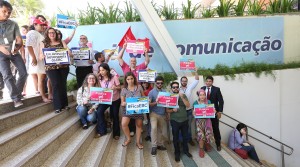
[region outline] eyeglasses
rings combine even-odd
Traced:
[[[157,85],[162,85],[164,83],[162,82],[156,82]]]
[[[180,87],[178,86],[173,86],[172,89],[178,89]]]
[[[82,39],[87,39],[85,38],[79,38]]]

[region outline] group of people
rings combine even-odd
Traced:
[[[18,107],[23,105],[22,98],[26,95],[25,91],[26,87],[25,88],[28,72],[32,76],[35,89],[37,94],[40,94],[44,102],[48,103],[52,101],[56,113],[69,109],[68,104],[67,91],[66,86],[67,76],[69,72],[69,64],[45,64],[44,60],[45,56],[43,52],[43,48],[63,48],[68,49],[69,55],[71,58],[73,56],[67,46],[66,42],[70,42],[73,37],[75,30],[70,37],[63,41],[60,31],[48,26],[45,17],[39,14],[33,21],[31,26],[22,26],[22,31],[23,35],[26,35],[24,42],[23,41],[18,24],[9,19],[13,9],[10,3],[6,1],[0,1],[0,34],[1,32],[0,41],[0,90],[1,99],[2,98],[4,82],[9,91],[11,99],[14,101],[14,107]],[[11,69],[11,64],[15,67],[18,73],[17,79]],[[48,82],[47,86],[48,90],[48,97],[47,97],[45,88],[46,77]]]
[[[121,127],[127,139],[121,145],[125,147],[130,144],[135,133],[136,136],[136,145],[138,149],[143,149],[143,145],[141,141],[141,136],[144,118],[144,114],[127,114],[126,109],[126,98],[149,96],[149,113],[145,119],[148,119],[146,140],[150,140],[152,145],[151,153],[154,157],[158,150],[166,150],[164,143],[167,139],[167,129],[169,121],[172,128],[173,142],[175,153],[175,161],[180,161],[180,142],[182,145],[184,154],[191,158],[193,158],[189,151],[188,144],[195,145],[192,136],[192,126],[195,125],[197,140],[199,147],[199,155],[202,159],[205,155],[205,151],[211,151],[211,139],[213,134],[217,148],[217,151],[221,151],[221,137],[219,127],[219,120],[223,111],[223,107],[224,103],[220,88],[213,86],[214,77],[210,76],[206,77],[206,85],[199,90],[194,90],[199,82],[199,75],[195,72],[195,80],[190,84],[188,84],[188,78],[184,76],[180,78],[180,83],[174,82],[170,83],[171,93],[178,94],[178,108],[172,108],[162,107],[157,105],[158,101],[157,97],[160,92],[166,92],[164,86],[164,78],[161,76],[157,76],[153,85],[145,82],[139,83],[137,77],[139,70],[147,69],[150,59],[146,47],[144,52],[145,61],[137,66],[136,58],[132,57],[128,65],[123,59],[123,55],[127,46],[126,42],[119,53],[117,59],[124,75],[124,85],[121,86],[118,75],[110,68],[108,64],[110,57],[114,54],[113,52],[106,57],[104,53],[99,52],[90,57],[90,60],[75,60],[77,85],[78,85],[77,100],[78,105],[76,109],[81,121],[83,129],[87,129],[91,124],[96,124],[96,138],[100,137],[107,134],[107,123],[105,117],[105,111],[109,108],[110,117],[113,121],[112,133],[115,140],[119,140]],[[69,64],[45,64],[44,60],[45,56],[43,52],[43,48],[64,48],[68,50],[68,56],[73,57],[72,53],[68,48],[67,44],[73,38],[75,31],[66,39],[62,41],[62,35],[60,31],[48,26],[44,17],[40,15],[35,18],[33,22],[32,29],[26,35],[26,44],[23,43],[19,28],[17,24],[9,19],[12,11],[12,7],[9,2],[0,0],[0,89],[4,88],[4,83],[8,88],[15,107],[23,105],[21,100],[24,95],[24,87],[29,72],[34,80],[36,92],[40,94],[44,102],[52,102],[56,113],[69,109],[66,86],[67,77],[69,72]],[[250,157],[259,162],[257,155],[253,146],[241,145],[246,142],[244,137],[246,129],[244,125],[239,125],[234,131],[230,137],[229,142],[229,147],[233,149],[240,148],[248,151]],[[90,87],[98,87],[107,88],[113,90],[112,104],[95,104],[90,101]],[[195,115],[193,107],[198,104],[214,104],[215,112],[215,118],[208,119],[200,118],[195,118],[195,124],[192,123]],[[80,47],[87,47],[88,39],[86,35],[80,35]],[[11,69],[11,63],[15,66],[18,72],[18,79],[16,80]],[[192,96],[193,92],[197,94],[197,100],[193,100]],[[46,77],[47,79],[48,97],[45,88]],[[119,115],[120,108],[122,114],[121,125]],[[23,26],[24,32],[26,33],[28,26]],[[27,54],[30,59],[25,59]],[[0,99],[2,95],[0,90]]]

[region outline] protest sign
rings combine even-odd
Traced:
[[[60,28],[75,29],[76,27],[76,21],[71,19],[69,16],[66,16],[61,14],[57,14],[57,27]]]
[[[147,82],[154,83],[155,81],[156,76],[157,74],[156,70],[139,70],[138,73],[138,82]]]
[[[43,48],[42,50],[44,54],[45,58],[44,59],[46,65],[61,64],[70,64],[70,60],[68,54],[68,50],[64,48],[63,49],[55,48]]]
[[[75,47],[71,48],[71,50],[73,55],[73,59],[76,60],[89,60],[91,55],[91,49],[87,47]]]
[[[214,104],[196,104],[198,105],[194,105],[195,117],[196,118],[215,118],[215,115]]]
[[[187,58],[180,58],[180,70],[189,71],[195,71],[195,61],[193,59]]]
[[[111,105],[112,103],[113,90],[112,89],[96,87],[91,87],[90,90],[90,101],[91,103],[102,104],[107,104]]]
[[[139,54],[144,54],[145,42],[141,42],[134,40],[130,40],[128,41],[127,42],[126,52],[128,53]]]
[[[159,92],[158,96],[157,97],[157,106],[171,108],[179,108],[178,104],[179,94],[172,94],[168,92]]]
[[[136,114],[140,114],[149,113],[149,101],[148,97],[128,97],[130,98],[126,98],[126,113],[127,115]]]

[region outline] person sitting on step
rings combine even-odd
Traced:
[[[229,136],[228,144],[229,148],[233,150],[237,149],[241,149],[247,151],[249,157],[254,160],[258,163],[262,165],[262,164],[259,159],[257,155],[256,151],[253,145],[250,144],[249,141],[246,140],[247,128],[247,127],[245,124],[241,123],[239,123],[236,128],[232,130],[231,134]]]
[[[98,107],[98,104],[91,104],[90,101],[90,88],[93,87],[100,87],[100,84],[98,78],[95,74],[91,73],[87,75],[81,87],[78,89],[77,94],[77,101],[78,107],[77,105],[76,110],[80,118],[81,122],[83,126],[83,129],[87,129],[88,127],[88,122],[92,123],[96,123],[96,111]]]

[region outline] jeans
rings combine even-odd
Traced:
[[[0,74],[0,90],[1,92],[4,88],[4,82],[3,77],[1,71]]]
[[[97,117],[98,121],[97,128],[97,133],[103,135],[107,133],[107,125],[104,114],[105,110],[109,107],[110,107],[110,115],[112,119],[113,117],[113,137],[118,136],[120,136],[120,132],[119,115],[119,110],[121,102],[121,99],[119,99],[117,100],[112,102],[112,105],[103,104],[99,104],[99,106],[97,110]]]
[[[20,54],[12,55],[7,56],[0,52],[0,73],[2,74],[4,82],[8,89],[10,93],[10,96],[13,101],[17,101],[21,99],[21,93],[25,84],[27,77],[28,76],[24,62]],[[11,70],[10,63],[13,63],[18,70],[19,72],[19,77],[17,81],[15,81],[15,79],[13,75]]]
[[[251,146],[242,146],[242,148],[240,148],[248,152],[249,157],[259,163],[260,162],[255,149],[254,146],[250,145]]]
[[[85,106],[78,106],[77,105],[76,110],[80,118],[82,124],[84,125],[88,123],[89,122],[95,123],[96,121],[96,111],[92,112],[94,113],[88,114],[88,108]]]
[[[150,115],[151,129],[151,137],[152,147],[163,146],[163,141],[167,139],[167,123],[165,119],[166,118],[165,115],[159,115],[153,112],[152,111]]]
[[[187,120],[183,122],[177,122],[173,120],[170,121],[171,123],[173,138],[173,142],[175,150],[175,156],[180,156],[179,133],[180,131],[183,137],[183,151],[184,153],[188,153],[189,152],[187,136],[188,134],[188,120]]]
[[[65,68],[63,68],[51,70],[46,71],[46,73],[52,85],[53,91],[52,89],[53,95],[53,102],[54,108],[55,110],[62,109],[67,106],[68,106],[67,87],[67,78],[69,71],[69,67]]]

